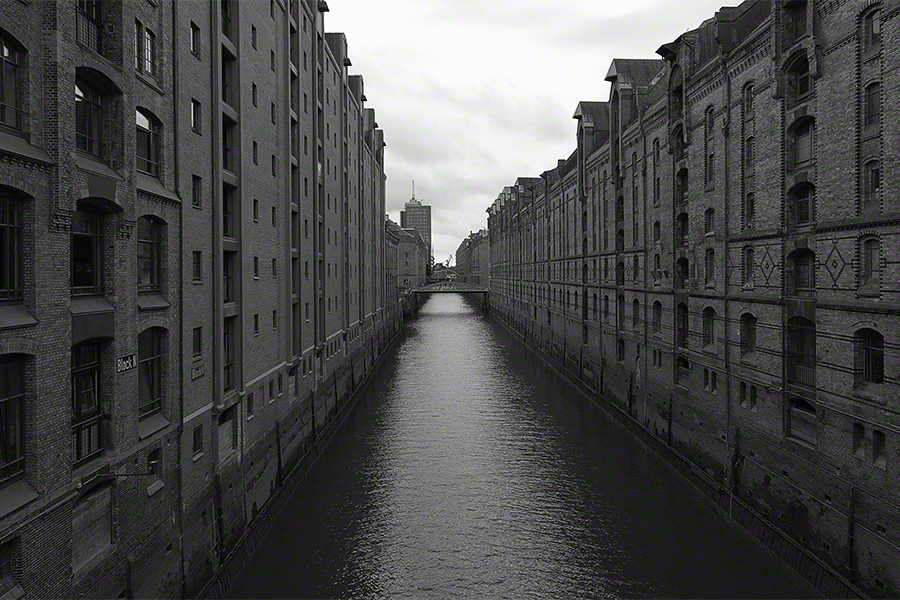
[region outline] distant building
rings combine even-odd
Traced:
[[[423,204],[415,198],[415,194],[405,205],[405,209],[401,211],[401,227],[406,228],[413,228],[422,236],[428,250],[428,257],[430,260],[432,247],[431,224],[431,206]]]
[[[488,231],[484,229],[471,234],[459,245],[456,255],[456,270],[460,281],[475,285],[487,287],[490,262],[490,244],[486,241],[488,237]]]
[[[397,283],[399,288],[408,289],[424,286],[426,279],[426,270],[429,263],[430,253],[424,239],[416,229],[410,228],[401,228],[399,238]]]

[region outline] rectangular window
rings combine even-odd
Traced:
[[[160,411],[162,406],[163,390],[163,334],[161,328],[149,328],[138,336],[138,363],[139,371],[138,408],[139,418],[144,418]]]
[[[202,178],[196,175],[192,175],[192,206],[195,208],[202,208]]]
[[[251,83],[251,91],[252,103],[255,108],[257,105],[257,87],[255,83]]]
[[[0,34],[0,124],[17,129],[22,129],[22,92],[20,55],[16,44],[10,42],[4,34]]]
[[[155,77],[157,73],[156,54],[157,56],[156,41],[156,37],[154,33],[148,29],[144,28],[144,42],[143,46],[144,54],[144,64],[143,69],[146,74]]]
[[[253,213],[253,221],[258,223],[259,219],[259,207],[258,200],[254,198],[252,201]]]
[[[234,213],[234,202],[235,188],[230,187],[226,187],[223,194],[223,220],[222,224],[223,228],[223,237],[232,238],[235,230],[233,217]]]
[[[223,301],[226,303],[234,302],[235,264],[235,260],[236,252],[228,252],[224,252],[223,269]]]
[[[274,102],[273,103],[272,101],[270,110],[271,116],[271,121],[274,125],[276,122],[276,106]]]
[[[73,440],[74,462],[77,464],[95,457],[102,452],[104,446],[101,407],[101,345],[97,343],[87,343],[72,348],[71,360],[73,427]]]
[[[259,315],[257,312],[253,317],[253,330],[254,336],[258,336],[259,334]]]
[[[873,449],[872,456],[874,465],[879,468],[884,469],[886,468],[886,437],[883,431],[873,430]]]
[[[202,356],[202,327],[195,327],[192,331],[192,351],[193,357],[198,358]]]
[[[201,133],[201,123],[202,115],[201,106],[200,102],[195,99],[191,99],[191,127],[193,131],[197,133]]]
[[[279,373],[278,378],[278,383],[277,390],[278,388],[278,393],[280,396],[283,392],[283,377],[281,373]]]
[[[273,400],[274,398],[274,380],[270,380],[268,384],[269,390],[269,400]]]
[[[24,473],[25,449],[25,430],[24,426],[26,394],[25,384],[26,378],[26,360],[20,355],[7,355],[0,358],[0,418],[4,427],[3,434],[0,438],[0,482],[4,482]]]
[[[272,176],[277,176],[277,157],[273,154],[271,157],[271,166]]]
[[[103,265],[103,216],[99,213],[82,210],[77,210],[71,224],[71,295],[103,294],[103,287],[102,269]]]
[[[16,199],[0,196],[0,301],[9,300],[22,300],[23,294],[23,223],[22,203]]]
[[[202,251],[193,251],[193,281],[196,283],[202,282]]]
[[[273,50],[271,51],[270,52],[270,67],[272,71],[275,71],[276,69],[275,51]]]
[[[309,278],[309,263],[308,261],[304,261],[304,279],[308,280]]]
[[[200,32],[200,28],[193,22],[191,22],[190,27],[190,44],[191,52],[198,58],[200,58],[200,49],[201,45]]]
[[[76,38],[77,42],[99,54],[101,51],[101,5],[100,0],[78,0],[76,7]]]
[[[277,310],[273,310],[272,313],[272,327],[273,329],[277,329]]]
[[[276,207],[272,207],[271,210],[272,226],[275,227],[277,226],[277,217],[276,219],[277,212]]]
[[[234,363],[235,357],[235,345],[236,323],[237,317],[229,317],[224,320],[223,335],[224,356],[223,365],[223,376],[224,390],[228,391],[234,388],[235,378],[235,367]]]
[[[254,395],[252,391],[247,394],[246,404],[246,408],[248,419],[254,415]]]
[[[203,452],[203,425],[199,424],[193,428],[192,443],[192,451],[195,458],[197,456]]]
[[[253,259],[253,275],[255,279],[259,279],[259,258],[255,256]]]
[[[252,156],[254,165],[258,165],[258,145],[256,141],[252,141]],[[258,221],[258,217],[254,219]]]
[[[251,46],[255,49],[257,49],[257,29],[256,27],[251,25]]]
[[[161,291],[161,226],[159,221],[151,217],[140,217],[138,221],[138,253],[137,257],[138,269],[137,277],[138,291],[144,293],[157,293]]]
[[[863,425],[859,423],[854,423],[852,437],[853,453],[854,457],[864,460],[865,458],[865,430]]]
[[[277,277],[277,259],[273,257],[272,262],[272,277],[275,278]]]

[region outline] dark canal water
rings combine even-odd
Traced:
[[[308,476],[282,511],[264,542],[230,590],[233,597],[581,598],[586,597],[816,597],[814,590],[735,525],[728,524],[682,480],[516,340],[460,295],[433,295],[408,328],[408,334],[382,368]]]

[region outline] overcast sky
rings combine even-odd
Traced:
[[[721,5],[738,5],[737,0],[442,0],[331,0],[325,19],[326,31],[346,33],[353,73],[363,74],[368,107],[373,108],[386,139],[387,211],[399,223],[399,212],[411,194],[411,180],[416,179],[416,197],[431,206],[435,262],[444,262],[470,232],[486,226],[486,210],[505,185],[511,185],[518,176],[538,176],[575,149],[575,122],[571,118],[579,101],[608,101],[608,83],[603,80],[612,58],[658,58],[655,49],[712,16]]]

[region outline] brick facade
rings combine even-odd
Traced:
[[[900,589],[897,487],[900,439],[896,425],[900,395],[898,368],[900,209],[895,199],[896,113],[897,2],[768,2],[751,0],[725,10],[657,51],[663,60],[614,60],[606,75],[611,87],[609,101],[578,104],[576,151],[537,178],[523,178],[503,190],[489,210],[491,309],[577,377],[690,460],[712,484],[728,490],[857,587],[875,596],[896,595]]]

